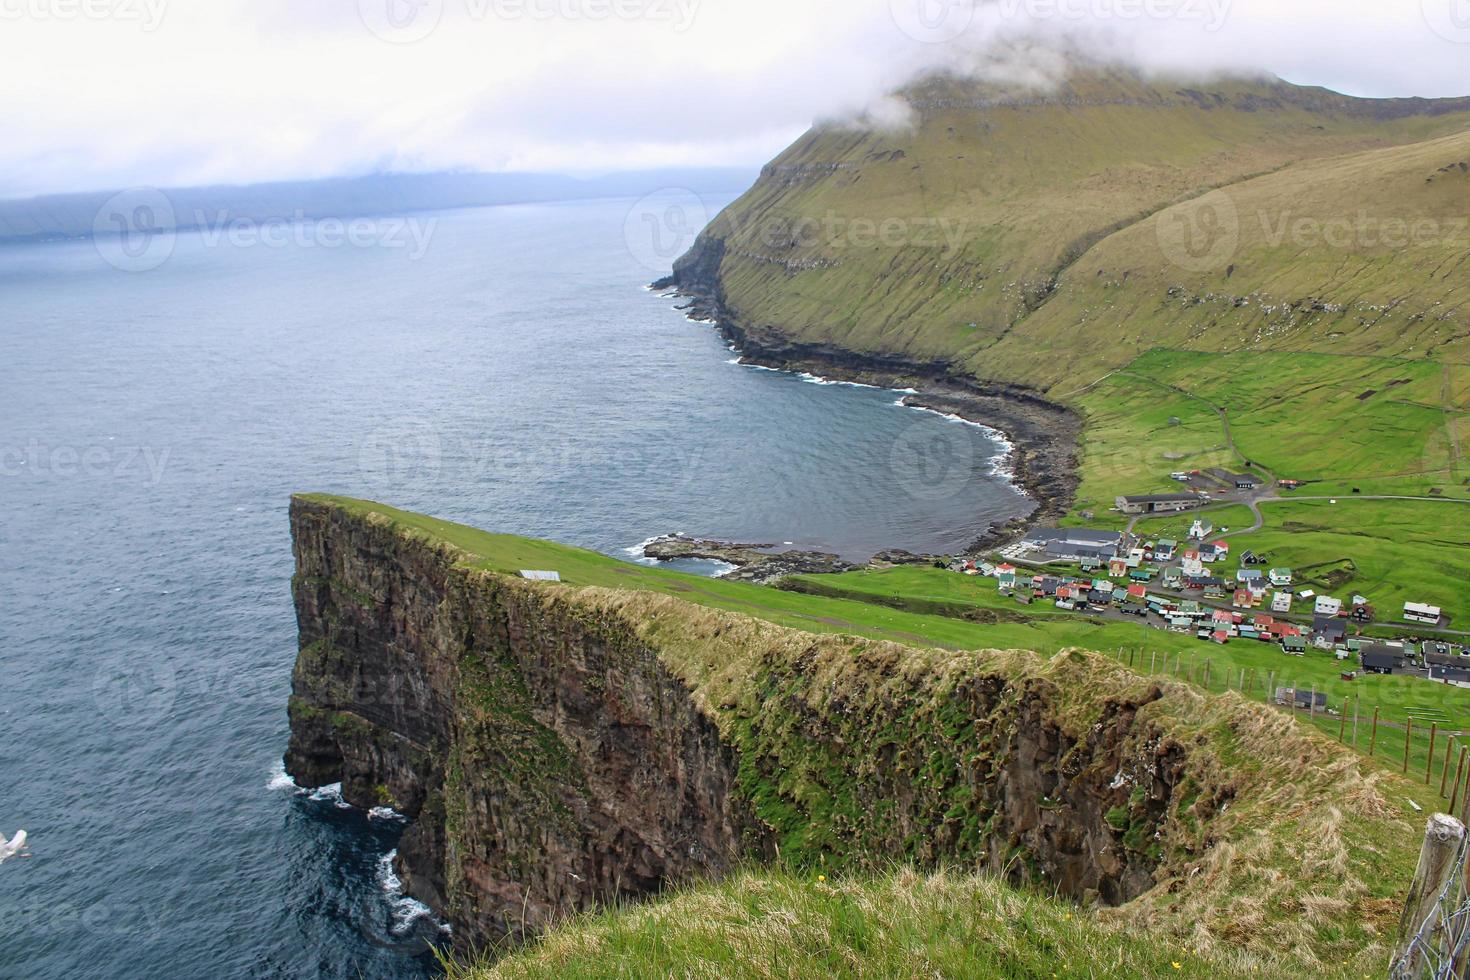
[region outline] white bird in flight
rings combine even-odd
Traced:
[[[7,840],[0,834],[0,864],[11,857],[30,857],[31,855],[27,847],[27,832],[20,829],[12,840]]]

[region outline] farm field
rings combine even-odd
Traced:
[[[1267,553],[1275,565],[1285,565],[1298,571],[1296,587],[1314,587],[1346,599],[1355,591],[1376,604],[1380,620],[1399,620],[1404,602],[1421,602],[1441,606],[1453,618],[1450,627],[1470,631],[1470,504],[1356,499],[1348,495],[1333,503],[1326,501],[1281,501],[1261,504],[1266,523],[1260,532],[1237,539],[1240,546]]]

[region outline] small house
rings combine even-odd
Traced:
[[[1113,577],[1121,577],[1127,574],[1128,570],[1128,565],[1126,559],[1121,557],[1114,557],[1109,560],[1109,574]]]
[[[1203,519],[1196,519],[1191,526],[1188,537],[1193,540],[1198,540],[1202,541],[1213,533],[1214,528],[1210,521]]]
[[[1258,570],[1241,568],[1236,572],[1236,581],[1243,585],[1250,586],[1259,585],[1263,580],[1263,573]]]
[[[1385,645],[1374,644],[1359,650],[1359,658],[1364,672],[1379,674],[1392,674],[1396,669],[1400,669],[1405,665],[1400,651],[1396,651]]]
[[[1008,564],[1003,564],[997,568],[997,575],[998,587],[1001,589],[1011,589],[1015,587],[1017,574],[1017,570],[1015,566]]]
[[[1299,634],[1294,635],[1283,635],[1281,639],[1281,645],[1284,653],[1296,655],[1304,655],[1308,646],[1306,638]]]
[[[1255,490],[1262,486],[1264,481],[1258,476],[1253,473],[1246,473],[1235,474],[1231,480],[1236,490],[1248,491]]]
[[[1141,603],[1145,601],[1147,597],[1147,590],[1145,586],[1140,584],[1132,584],[1127,587],[1126,592],[1126,600],[1133,603]]]
[[[1240,589],[1235,591],[1232,602],[1236,608],[1247,609],[1254,608],[1255,604],[1254,594],[1248,589]]]
[[[1274,568],[1269,571],[1269,579],[1272,585],[1281,588],[1289,587],[1292,583],[1293,579],[1293,571],[1289,568]]]
[[[1442,611],[1440,607],[1417,603],[1406,603],[1404,607],[1404,619],[1409,622],[1420,623],[1430,625],[1438,625],[1442,618]]]
[[[1289,613],[1291,609],[1293,596],[1290,592],[1286,591],[1274,593],[1271,609],[1273,613]]]
[[[1335,617],[1341,614],[1343,604],[1341,600],[1326,596],[1316,596],[1314,611],[1316,616],[1328,616]]]
[[[1346,625],[1338,617],[1318,616],[1314,618],[1313,630],[1315,645],[1322,649],[1329,650],[1344,642],[1346,638]]]
[[[1159,561],[1171,561],[1176,554],[1178,547],[1177,541],[1170,539],[1163,539],[1158,541],[1155,547],[1154,552],[1155,559]]]
[[[1182,586],[1184,578],[1183,574],[1179,568],[1171,566],[1172,567],[1165,568],[1162,574],[1162,583],[1165,588],[1177,590]]]

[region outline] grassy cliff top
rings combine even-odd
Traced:
[[[1355,975],[1379,969],[1417,855],[1422,819],[1408,802],[1427,793],[1281,713],[1232,694],[1208,697],[1185,683],[1141,677],[1100,656],[1071,651],[1047,658],[1023,651],[985,650],[988,625],[886,609],[856,600],[810,596],[641,568],[576,549],[479,531],[362,501],[315,495],[302,498],[439,548],[461,566],[503,576],[532,568],[558,570],[563,585],[501,580],[640,641],[688,685],[696,701],[741,752],[781,762],[748,788],[781,842],[784,859],[857,877],[807,895],[808,880],[756,874],[626,916],[581,922],[504,968],[525,970],[588,969],[593,954],[633,960],[647,943],[664,944],[675,973],[715,970],[694,954],[705,932],[727,925],[736,938],[743,914],[761,921],[805,921],[811,930],[851,928],[829,952],[794,949],[774,975],[804,975],[830,954],[834,968],[870,949],[878,958],[905,956],[903,944],[944,943],[937,924],[957,902],[978,899],[977,923],[988,918],[1002,948],[987,968],[1028,970],[1040,962],[1066,963],[1095,947],[1124,973],[1149,975],[1143,964],[1195,949],[1215,971]],[[1013,697],[1044,702],[1049,723],[1079,739],[1119,705],[1135,706],[1137,737],[1185,748],[1187,780],[1168,817],[1157,887],[1123,906],[1095,911],[1017,894],[971,877],[863,876],[869,863],[922,855],[924,848],[855,856],[822,823],[824,813],[847,827],[866,821],[860,786],[844,787],[816,742],[786,731],[781,717],[809,717],[830,728],[826,742],[850,746],[851,765],[891,765],[871,741],[871,718],[891,719],[886,737],[923,743],[922,771],[951,772],[964,763],[965,726],[984,722],[952,716],[958,693],[982,678],[996,679]],[[893,643],[885,634],[931,629],[963,632],[973,650]],[[894,921],[847,918],[897,888],[913,894]],[[733,907],[737,917],[703,923],[686,909]],[[727,964],[734,973],[761,974],[767,967],[737,959]],[[754,955],[760,944],[732,941],[731,956]],[[758,912],[767,901],[792,904],[785,913]]]
[[[450,980],[663,976],[754,977],[880,977],[1071,978],[1208,977],[1272,975],[1276,960],[1230,949],[1201,949],[1139,933],[1109,929],[1071,903],[1008,887],[994,878],[951,872],[921,874],[904,868],[887,874],[827,878],[772,870],[751,870],[721,882],[687,887],[665,900],[573,919],[529,949],[502,960],[449,966]]]

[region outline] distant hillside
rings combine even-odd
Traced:
[[[637,197],[667,188],[687,189],[698,194],[736,193],[749,185],[753,172],[739,168],[675,168],[617,173],[586,180],[562,175],[530,173],[432,174],[387,174],[310,181],[168,189],[162,191],[173,211],[171,226],[180,229],[197,227],[224,218],[257,221],[298,218],[344,218],[506,204],[614,197]],[[92,236],[99,211],[118,192],[104,191],[0,201],[0,241],[74,238]]]
[[[900,93],[913,109],[913,126],[893,132],[820,124],[767,166],[751,190],[716,219],[674,272],[684,290],[711,296],[754,347],[780,352],[848,352],[900,361],[947,365],[958,374],[1030,385],[1062,397],[1158,345],[1229,351],[1247,346],[1374,353],[1463,355],[1470,305],[1470,100],[1364,100],[1274,80],[1163,81],[1115,68],[1089,68],[1044,94],[945,77],[923,81]]]

